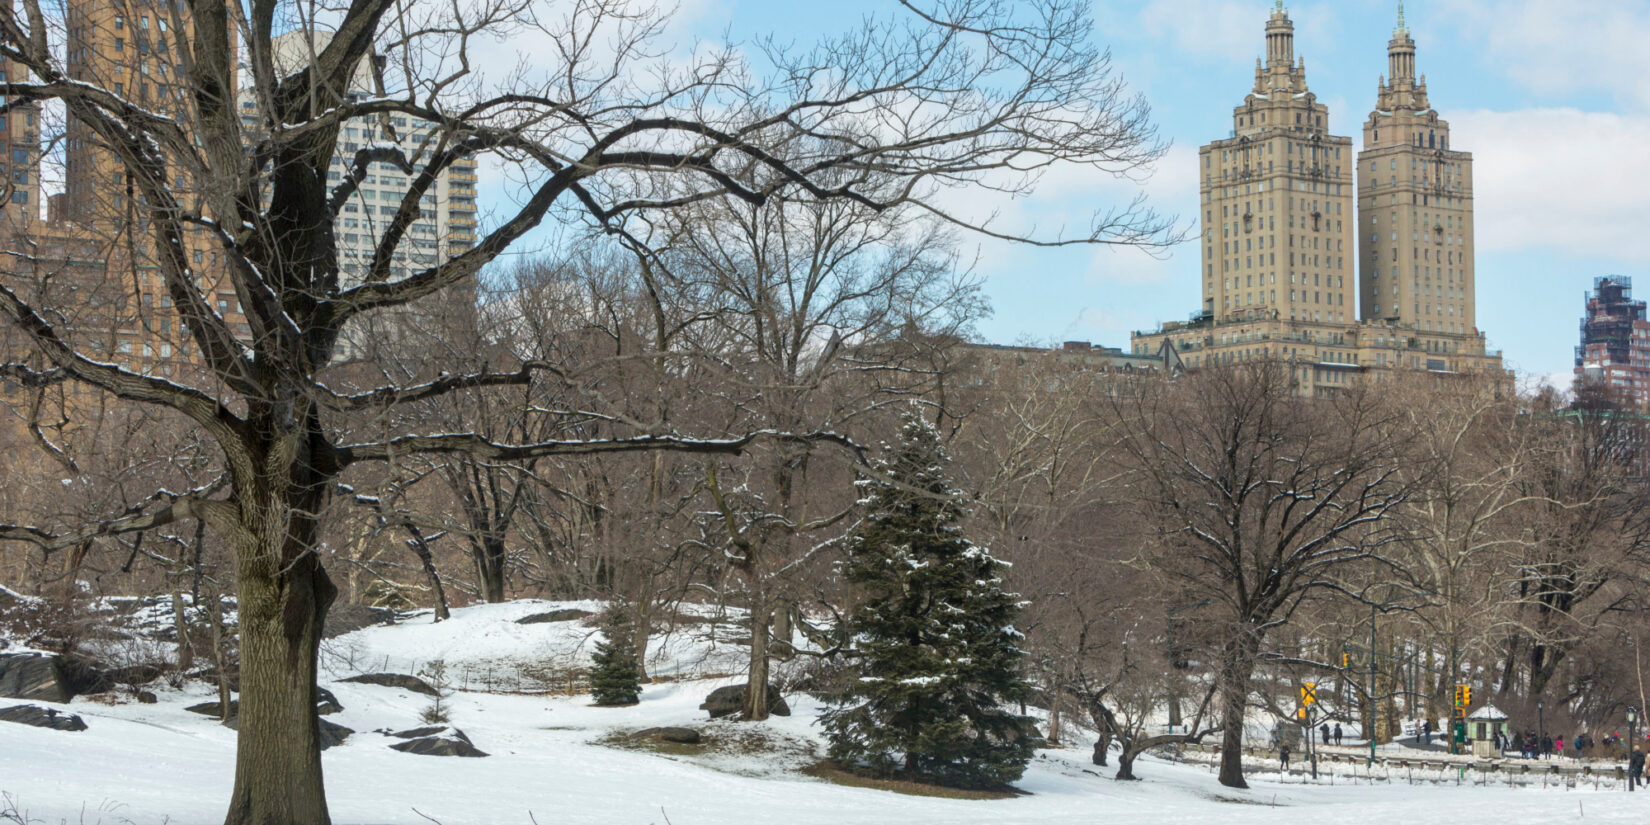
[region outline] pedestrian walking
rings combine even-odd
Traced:
[[[1289,768],[1291,750],[1288,744],[1281,744],[1279,747],[1280,771],[1287,772]]]
[[[1540,744],[1541,755],[1543,759],[1548,759],[1552,757],[1554,747],[1552,737],[1543,735],[1541,739]]]
[[[1319,730],[1321,735],[1320,742],[1325,745],[1331,744],[1330,743],[1331,730],[1327,722],[1326,722],[1321,725]]]
[[[1334,725],[1333,732],[1334,743],[1338,746],[1342,744],[1343,732],[1341,725],[1338,722]]]
[[[1639,783],[1640,785],[1646,759],[1641,747],[1635,746],[1629,758],[1628,765],[1628,790],[1633,791]]]
[[[1423,746],[1431,746],[1432,725],[1429,718],[1428,720],[1423,720],[1422,727]]]
[[[1556,757],[1561,760],[1564,756],[1564,740],[1562,735],[1555,738],[1554,743],[1556,751]]]

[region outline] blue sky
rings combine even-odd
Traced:
[[[1650,144],[1650,0],[1409,0],[1406,14],[1434,105],[1453,125],[1454,147],[1475,153],[1479,325],[1510,367],[1532,376],[1570,373],[1584,293],[1598,274],[1639,275],[1641,291],[1650,291]],[[1137,0],[1094,4],[1095,37],[1111,49],[1115,67],[1153,105],[1155,122],[1174,147],[1144,183],[1050,179],[1030,202],[1014,207],[1046,229],[1143,188],[1158,209],[1190,218],[1196,214],[1196,148],[1230,129],[1230,113],[1250,87],[1271,0]],[[1197,249],[1190,243],[1156,258],[1132,250],[1012,248],[975,240],[995,315],[979,327],[984,338],[997,343],[1083,339],[1125,347],[1130,331],[1183,317],[1196,308]],[[1395,0],[1286,3],[1296,24],[1296,53],[1305,58],[1310,86],[1330,108],[1332,132],[1361,140],[1361,123],[1372,107],[1397,9]],[[898,13],[893,3],[862,0],[804,3],[765,0],[686,0],[677,25],[707,39],[747,40],[768,31],[803,42],[850,25],[866,12]]]

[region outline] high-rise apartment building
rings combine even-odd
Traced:
[[[1415,48],[1400,6],[1399,23],[1388,46],[1389,73],[1379,84],[1376,107],[1364,125],[1364,151],[1359,154],[1360,271],[1362,275],[1362,319],[1388,322],[1422,331],[1467,335],[1476,332],[1474,279],[1472,155],[1451,149],[1449,125],[1429,103],[1425,76],[1416,77]]]
[[[1204,309],[1215,319],[1280,318],[1341,324],[1356,318],[1356,276],[1352,258],[1353,205],[1352,140],[1330,134],[1329,112],[1307,86],[1304,61],[1294,57],[1294,25],[1280,4],[1266,25],[1266,62],[1257,61],[1254,88],[1234,111],[1231,136],[1200,148]]]
[[[71,114],[65,126],[62,191],[51,198],[48,222],[35,232],[43,239],[54,239],[75,268],[97,271],[115,290],[99,299],[113,302],[105,314],[113,318],[111,358],[141,372],[180,376],[190,361],[193,343],[172,306],[172,298],[160,275],[148,209],[139,190],[105,137]],[[135,106],[182,123],[187,130],[196,113],[187,76],[187,53],[195,33],[188,4],[175,0],[68,0],[64,7],[66,66],[70,79],[98,86]],[[251,334],[226,273],[227,261],[216,239],[203,229],[185,229],[183,243],[191,273],[233,331],[246,340]],[[177,165],[166,169],[168,187],[184,208],[204,208],[194,193],[211,181],[197,181]],[[229,32],[229,47],[236,48],[234,34]]]
[[[1266,56],[1257,62],[1253,88],[1234,112],[1229,137],[1205,145],[1200,152],[1200,308],[1188,322],[1170,322],[1132,337],[1134,355],[1158,355],[1188,368],[1261,359],[1292,361],[1303,394],[1326,395],[1364,375],[1402,369],[1443,373],[1483,372],[1505,377],[1499,353],[1488,353],[1474,314],[1471,155],[1451,149],[1448,126],[1430,106],[1424,79],[1415,75],[1415,47],[1399,5],[1399,22],[1388,48],[1391,77],[1381,79],[1376,106],[1364,128],[1364,151],[1355,157],[1351,139],[1332,134],[1329,112],[1307,86],[1304,59],[1295,56],[1294,26],[1281,0],[1277,0],[1265,26]]]
[[[65,6],[67,70],[72,79],[98,85],[125,100],[156,113],[186,122],[193,116],[186,83],[186,54],[194,30],[187,4],[177,0],[68,0]],[[66,130],[64,184],[58,217],[88,227],[124,227],[141,217],[142,207],[121,163],[99,135],[85,123],[70,117]],[[184,196],[197,184],[173,168],[168,177],[175,191]]]
[[[40,207],[40,169],[39,106],[34,104],[19,106],[0,117],[0,162],[0,179],[5,185],[0,191],[0,225],[9,230],[26,229],[38,220]],[[0,82],[24,81],[28,74],[21,64],[10,60],[0,59]],[[4,96],[0,96],[0,103],[7,102]]]
[[[1632,279],[1624,276],[1606,276],[1595,279],[1593,292],[1586,296],[1586,313],[1580,324],[1581,344],[1576,348],[1575,375],[1578,384],[1588,384],[1602,388],[1619,403],[1637,410],[1650,410],[1650,321],[1647,317],[1646,301],[1632,299]]]
[[[461,158],[440,173],[419,200],[420,217],[410,223],[390,262],[389,277],[399,278],[468,250],[476,243],[476,166],[473,158]],[[366,175],[341,209],[334,224],[341,279],[346,284],[365,278],[384,232],[400,208],[416,174],[389,160],[374,160],[368,165]],[[441,142],[435,125],[401,113],[353,118],[343,125],[327,175],[329,187],[337,187],[354,169],[358,152],[366,148],[393,146],[400,149],[412,169],[420,169]],[[332,34],[318,31],[308,38],[301,32],[290,32],[276,38],[273,47],[275,63],[285,71],[294,71],[329,42]],[[370,65],[357,66],[348,96],[359,98],[377,94]],[[257,100],[244,95],[240,103],[243,122],[250,132],[262,127]]]

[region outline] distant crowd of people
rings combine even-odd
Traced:
[[[1582,733],[1573,736],[1567,749],[1564,736],[1539,735],[1532,729],[1521,736],[1515,733],[1495,733],[1496,748],[1503,752],[1517,750],[1525,759],[1544,759],[1563,758],[1567,755],[1573,758],[1580,758],[1587,755],[1597,746],[1606,746],[1614,750],[1622,745],[1622,737],[1618,734],[1606,734],[1602,740],[1595,740],[1590,734]]]

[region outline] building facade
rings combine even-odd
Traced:
[[[1344,323],[1356,317],[1356,280],[1354,267],[1352,140],[1329,133],[1329,112],[1307,86],[1304,60],[1295,60],[1293,24],[1281,7],[1273,12],[1266,28],[1267,55],[1264,64],[1257,60],[1254,88],[1234,110],[1231,136],[1200,148],[1204,314],[1222,320],[1283,318],[1314,322]]]
[[[1131,353],[1142,356],[1173,350],[1187,368],[1262,359],[1295,361],[1303,394],[1326,394],[1369,373],[1401,370],[1506,375],[1499,353],[1488,352],[1474,314],[1471,154],[1450,149],[1448,126],[1428,102],[1425,78],[1415,75],[1415,45],[1401,11],[1388,51],[1391,77],[1380,80],[1376,104],[1364,127],[1364,150],[1355,156],[1351,139],[1333,134],[1329,112],[1307,86],[1304,59],[1294,55],[1294,25],[1280,0],[1266,22],[1266,56],[1257,62],[1254,87],[1235,111],[1231,134],[1200,149],[1202,307],[1187,320],[1133,335]]]
[[[1632,278],[1620,276],[1606,276],[1595,279],[1593,292],[1586,296],[1586,313],[1580,324],[1581,344],[1576,348],[1575,373],[1577,384],[1588,384],[1605,389],[1616,402],[1635,410],[1650,410],[1650,322],[1647,318],[1646,301],[1632,299]]]
[[[1430,107],[1425,76],[1416,77],[1415,46],[1400,10],[1399,23],[1388,46],[1390,76],[1382,78],[1377,91],[1377,105],[1364,124],[1364,150],[1358,155],[1360,228],[1361,320],[1386,321],[1423,331],[1464,335],[1476,330],[1474,283],[1472,155],[1450,149],[1449,125]]]

